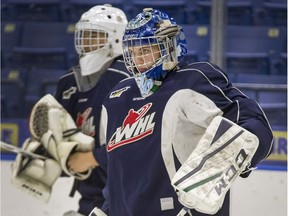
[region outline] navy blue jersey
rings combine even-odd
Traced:
[[[273,138],[271,128],[262,110],[256,102],[245,95],[231,84],[227,77],[218,67],[206,62],[193,63],[178,70],[168,73],[159,89],[150,96],[143,98],[136,83],[134,78],[126,79],[113,88],[104,103],[102,116],[103,123],[106,127],[106,149],[108,153],[108,185],[106,190],[109,212],[109,216],[157,216],[161,215],[170,216],[176,216],[183,207],[178,201],[177,195],[170,184],[171,162],[176,171],[190,155],[212,120],[216,116],[224,116],[255,134],[259,138],[260,144],[250,166],[254,166],[269,155],[272,145]],[[228,192],[223,205],[216,215],[229,216],[229,194]],[[167,159],[167,145],[173,145],[173,158]],[[207,215],[192,210],[193,216],[200,216]]]
[[[75,78],[73,71],[63,76],[59,81],[55,97],[58,101],[68,112],[76,122],[77,127],[81,128],[82,132],[95,138],[95,149],[93,153],[101,167],[94,169],[90,177],[83,181],[79,181],[77,189],[81,195],[79,206],[80,206],[79,212],[83,214],[88,215],[95,206],[101,207],[104,201],[102,190],[106,182],[107,175],[106,170],[107,159],[106,155],[105,146],[100,147],[99,132],[99,126],[102,103],[106,95],[119,81],[129,77],[124,63],[122,58],[118,58],[108,69],[108,70],[101,75],[95,87],[88,91],[82,92],[78,90]]]

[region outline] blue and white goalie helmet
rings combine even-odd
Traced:
[[[176,67],[178,63],[187,52],[187,46],[185,36],[180,26],[170,17],[166,13],[150,8],[145,8],[142,13],[139,14],[127,24],[123,38],[123,53],[125,62],[127,69],[137,77],[144,73],[148,79],[158,80],[162,80],[170,70]]]

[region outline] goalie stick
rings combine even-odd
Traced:
[[[44,160],[49,158],[38,154],[37,154],[24,150],[11,144],[6,143],[2,141],[1,140],[0,147],[10,152],[16,153],[17,154],[19,153],[32,158],[37,159],[42,159]]]

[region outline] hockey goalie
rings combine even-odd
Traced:
[[[82,152],[91,151],[94,147],[94,138],[84,134],[78,130],[72,118],[69,114],[56,100],[52,95],[47,94],[36,103],[31,112],[29,123],[29,128],[32,136],[23,143],[22,152],[17,154],[16,159],[12,166],[12,184],[29,194],[45,202],[49,200],[53,184],[63,172],[67,175],[82,180],[88,178],[91,173],[92,168],[83,173],[77,173],[70,169],[67,164],[68,159],[71,154],[78,151]],[[29,156],[29,152],[34,154],[38,154],[45,157],[33,157]],[[27,154],[22,153],[27,152]]]

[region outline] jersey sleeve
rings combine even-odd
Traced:
[[[99,148],[95,148],[93,151],[93,155],[95,159],[96,159],[98,163],[102,168],[107,169],[107,159],[106,146],[104,145],[100,146]]]

